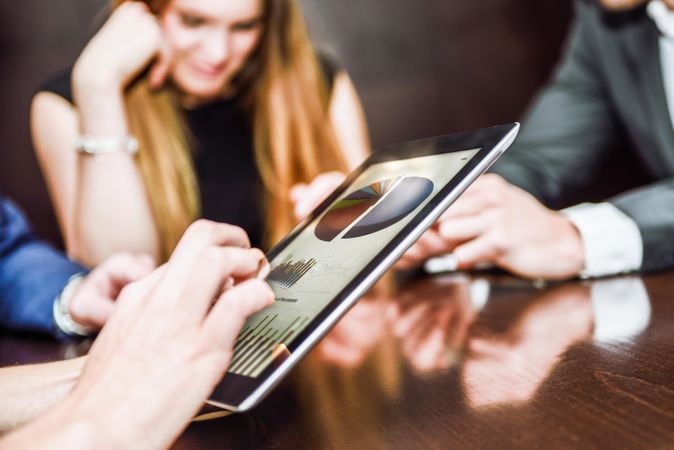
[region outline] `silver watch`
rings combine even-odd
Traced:
[[[56,326],[63,332],[72,336],[80,336],[84,337],[92,335],[97,330],[80,325],[72,318],[68,310],[68,305],[74,295],[86,277],[86,273],[80,273],[73,276],[69,279],[59,295],[56,298],[53,304],[53,316]]]

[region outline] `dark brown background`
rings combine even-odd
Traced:
[[[517,120],[539,86],[548,78],[559,52],[571,15],[571,0],[407,0],[303,0],[312,31],[317,41],[331,49],[349,71],[362,96],[375,146],[393,142]],[[3,191],[19,202],[29,214],[38,233],[57,242],[58,234],[47,194],[31,148],[28,125],[30,99],[38,86],[54,72],[71,64],[88,39],[105,17],[107,0],[23,0],[0,2],[0,185]]]

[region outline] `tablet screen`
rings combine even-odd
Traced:
[[[480,148],[378,163],[368,167],[351,184],[345,193],[309,224],[270,262],[271,270],[267,280],[277,296],[275,304],[250,317],[244,326],[235,346],[229,372],[246,377],[257,378],[268,366],[336,296],[352,280],[372,261],[373,257],[401,231],[412,219],[481,149]]]

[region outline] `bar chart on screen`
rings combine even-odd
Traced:
[[[315,266],[317,261],[313,258],[306,260],[293,260],[293,256],[291,255],[287,257],[280,263],[272,268],[267,278],[267,281],[284,287],[289,288],[294,285]]]
[[[257,377],[275,358],[284,353],[288,353],[287,344],[294,339],[296,335],[300,333],[309,322],[309,317],[274,314],[264,314],[247,323],[237,339],[234,349],[233,357],[229,369],[230,373],[251,377]]]

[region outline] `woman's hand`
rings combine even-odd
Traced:
[[[164,41],[159,20],[150,11],[145,3],[134,1],[124,3],[116,8],[106,23],[88,44],[75,65],[73,76],[76,91],[89,88],[112,88],[121,90],[150,63],[152,59],[156,58],[149,75],[150,84],[154,87],[161,86],[169,71],[171,62],[169,49]]]
[[[344,181],[345,177],[343,173],[336,171],[321,174],[315,177],[309,184],[299,183],[292,187],[290,191],[290,197],[294,207],[294,212],[296,219],[302,220],[326,198],[333,191]]]

